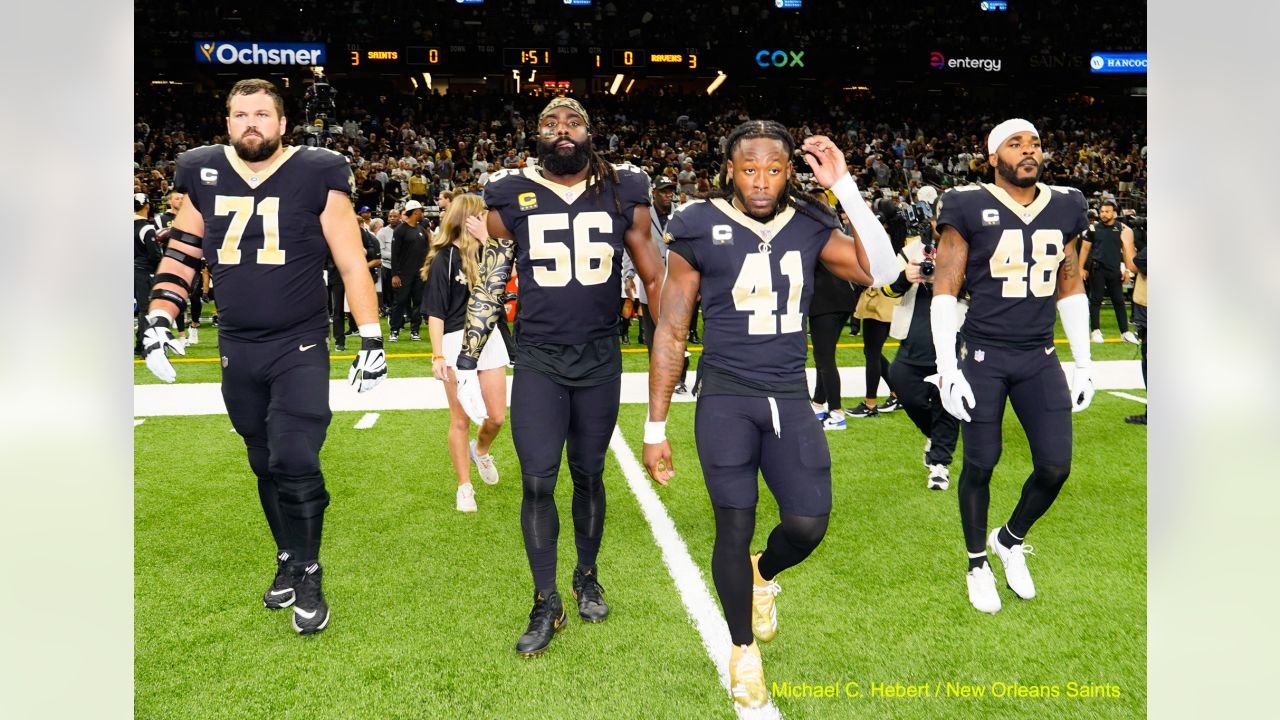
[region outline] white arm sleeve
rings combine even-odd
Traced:
[[[1085,294],[1077,293],[1057,301],[1057,306],[1072,354],[1075,367],[1088,368],[1091,364],[1091,348],[1089,334],[1089,305]]]
[[[930,305],[930,322],[938,372],[944,374],[954,372],[958,366],[956,355],[956,338],[958,330],[956,309],[957,301],[955,295],[935,294]]]
[[[846,172],[830,189],[849,217],[858,240],[860,241],[870,261],[873,286],[880,286],[892,283],[901,272],[901,266],[893,249],[887,232],[863,200],[851,175]]]

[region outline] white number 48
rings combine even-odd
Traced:
[[[989,262],[992,277],[1003,281],[1002,296],[1008,298],[1026,298],[1029,288],[1031,296],[1044,297],[1054,294],[1056,287],[1056,273],[1063,256],[1063,234],[1060,229],[1037,229],[1031,236],[1031,265],[1029,270],[1024,254],[1024,235],[1021,229],[1010,229],[1003,232]]]

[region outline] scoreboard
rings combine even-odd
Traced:
[[[547,47],[543,46],[511,47],[480,45],[442,45],[432,46],[399,46],[347,45],[342,52],[330,52],[328,71],[332,72],[367,73],[433,72],[447,75],[492,73],[514,69],[537,69],[564,75],[598,75],[621,73],[636,73],[650,75],[715,75],[715,68],[708,66],[702,52],[685,48],[651,48]]]

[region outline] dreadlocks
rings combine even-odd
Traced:
[[[603,180],[607,177],[614,189],[613,197],[617,213],[622,216],[622,209],[617,189],[621,183],[616,167],[605,159],[592,146],[589,151],[588,164],[589,173],[587,180],[588,186],[595,195],[598,203],[600,193],[603,191]]]
[[[788,158],[793,157],[796,147],[795,141],[786,127],[776,121],[764,120],[752,120],[740,124],[729,135],[726,148],[726,156],[719,175],[719,190],[714,189],[702,196],[706,199],[723,198],[731,201],[736,193],[728,167],[728,161],[732,159],[740,143],[746,139],[766,138],[780,141],[783,145]],[[824,204],[817,202],[808,196],[793,178],[788,180],[775,209],[775,214],[793,205],[797,211],[825,225],[836,223],[836,217],[833,210]]]

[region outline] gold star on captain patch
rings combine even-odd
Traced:
[[[670,244],[674,239],[673,235],[669,232],[665,232],[662,238],[665,244]]]

